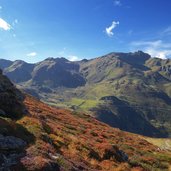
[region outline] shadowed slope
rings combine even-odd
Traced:
[[[140,134],[159,137],[168,137],[171,133],[171,117],[170,113],[171,109],[171,99],[170,60],[164,60],[155,58],[151,58],[148,54],[147,54],[140,51],[132,53],[112,53],[96,58],[89,60],[85,60],[74,62],[69,61],[64,58],[48,58],[41,62],[34,64],[34,67],[29,72],[29,77],[25,76],[20,82],[16,81],[19,88],[23,89],[27,92],[37,97],[48,104],[64,108],[69,108],[78,112],[82,111],[95,116],[102,121],[118,128]],[[14,65],[17,61],[3,70],[15,80],[17,76],[21,79],[27,68],[24,68],[25,64],[19,65]],[[119,99],[120,105],[117,107],[114,102],[109,104],[102,99],[107,96],[112,96]],[[16,74],[16,71],[20,71],[21,74]],[[121,106],[126,104],[125,109]],[[117,111],[113,112],[115,107]],[[132,118],[134,115],[134,121]]]

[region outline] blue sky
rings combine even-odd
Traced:
[[[171,15],[170,11],[171,7],[171,0],[12,0],[0,0],[0,58],[3,58],[12,60],[21,59],[30,62],[36,62],[44,59],[48,57],[65,57],[72,60],[77,60],[85,58],[91,59],[89,58],[100,56],[112,52],[126,52],[140,50],[150,53],[152,56],[156,56],[162,58],[171,57]]]

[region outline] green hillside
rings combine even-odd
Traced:
[[[75,62],[69,61],[63,58],[49,58],[41,62],[35,64],[29,71],[31,78],[26,81],[24,76],[23,80],[17,83],[18,87],[28,92],[45,102],[51,105],[64,108],[69,108],[77,112],[81,111],[93,115],[98,119],[114,127],[131,132],[154,137],[167,137],[171,136],[171,66],[171,59],[164,60],[156,58],[152,58],[147,54],[140,51],[133,53],[111,53],[94,59]],[[8,76],[15,82],[16,74],[14,78],[12,73],[19,68],[15,65],[15,68],[11,69],[14,65],[11,65],[4,69],[5,74]],[[20,69],[25,67],[20,65]]]

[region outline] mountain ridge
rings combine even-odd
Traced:
[[[120,171],[125,170],[131,171],[138,170],[150,170],[151,168],[160,169],[167,171],[170,167],[171,158],[169,150],[158,150],[158,147],[150,143],[143,137],[116,129],[111,127],[106,124],[100,122],[94,118],[83,113],[79,113],[68,110],[51,107],[29,95],[19,91],[15,87],[9,80],[9,79],[0,72],[0,99],[1,97],[0,106],[1,111],[0,122],[0,170],[7,170],[20,171],[35,170],[39,171],[43,170],[52,171],[56,170],[61,171],[81,171],[92,171],[103,170],[107,171],[116,170]],[[2,115],[2,110],[7,114],[9,115]],[[4,94],[7,96],[2,100]],[[9,110],[5,110],[7,106]],[[12,106],[9,106],[9,101]],[[19,101],[21,105],[18,106]]]
[[[131,53],[118,53],[114,52],[103,56],[88,60],[84,60],[72,62],[64,58],[48,58],[43,61],[33,64],[34,66],[29,72],[25,72],[27,68],[23,65],[14,67],[14,71],[10,72],[9,67],[4,69],[4,73],[20,88],[49,104],[59,107],[71,109],[75,111],[83,111],[94,116],[102,121],[110,121],[110,125],[114,127],[118,127],[123,130],[150,136],[163,137],[171,136],[171,127],[169,126],[171,122],[171,118],[170,114],[171,108],[170,104],[171,100],[171,59],[164,60],[156,58],[152,58],[147,54],[141,51]],[[118,109],[118,104],[112,103],[112,105],[102,99],[109,96],[116,97],[120,103]],[[128,121],[131,121],[132,113],[134,113],[137,118],[137,125],[132,123],[129,128],[125,125],[129,125]],[[122,104],[127,104],[126,108],[130,110],[123,112],[122,108]],[[109,115],[109,114],[110,112],[114,117],[111,121]],[[16,70],[20,70],[21,75],[17,74]],[[147,129],[148,125],[150,125],[151,129]],[[123,119],[129,116],[128,120]],[[97,110],[101,114],[97,115]],[[20,80],[23,76],[24,80]],[[98,118],[100,115],[102,119]],[[107,109],[104,112],[103,109]],[[141,120],[145,120],[142,123]],[[27,76],[28,73],[29,79]]]

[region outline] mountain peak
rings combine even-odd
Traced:
[[[62,62],[68,62],[68,60],[67,59],[63,57],[58,57],[56,58],[52,57],[48,57],[48,58],[44,60],[46,61],[53,61],[57,62],[55,61]]]
[[[137,57],[146,58],[147,60],[152,57],[147,53],[144,52],[140,50],[133,52],[127,52],[129,53],[125,52],[112,52],[106,55],[104,55],[104,57],[107,56],[111,56],[122,57],[126,56]]]
[[[149,54],[144,52],[140,50],[137,51],[133,53],[132,54],[139,57],[146,58],[147,58],[147,61],[150,57],[151,59],[151,56]]]
[[[142,51],[135,51],[137,52],[122,53],[117,53],[117,57],[122,60],[130,64],[133,64],[144,65],[145,61],[149,60],[151,57],[150,55]]]

